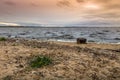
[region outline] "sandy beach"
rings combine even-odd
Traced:
[[[93,43],[83,44],[79,44],[67,42],[43,41],[34,40],[14,39],[9,39],[5,41],[0,41],[0,80],[120,80],[120,45],[118,44],[99,44]],[[39,68],[31,68],[28,64],[29,61],[31,57],[37,56],[38,55],[42,55],[49,56],[52,60],[52,64]]]

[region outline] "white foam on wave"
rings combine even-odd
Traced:
[[[65,42],[72,42],[70,43],[75,42],[77,41],[73,40],[61,40],[51,39],[47,41],[52,41]],[[87,42],[89,43],[102,44],[120,44],[120,42],[116,43],[104,42]]]

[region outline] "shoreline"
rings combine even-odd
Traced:
[[[105,80],[119,80],[120,78],[120,45],[116,44],[98,44],[94,43],[80,44],[76,44],[74,41],[73,43],[69,42],[46,41],[33,40],[17,39],[13,39],[15,38],[11,39],[7,39],[6,41],[0,41],[0,71],[1,69],[0,75],[0,79],[5,80],[3,79],[18,80],[62,80],[80,80],[78,79],[85,80],[94,80],[92,79],[100,80],[104,79]],[[30,66],[28,64],[30,58],[34,56],[38,56],[39,55],[49,56],[52,60],[53,61],[50,65],[39,68],[30,68]]]
[[[119,46],[120,42],[115,43],[105,42],[89,42],[89,41],[86,43],[91,44],[89,43],[100,44],[118,44]],[[71,41],[59,40],[48,40],[48,41],[61,42],[65,42],[72,43],[76,43],[76,41]]]
[[[72,41],[73,40],[63,40],[51,39],[35,39],[23,38],[14,38],[2,37],[8,39],[20,40],[24,39],[22,40],[35,41],[48,42],[59,42],[72,43],[76,43],[76,40]],[[113,42],[115,43],[111,42],[94,42],[96,41],[93,42],[87,41],[87,44],[118,44],[119,46],[120,42],[115,42],[117,43]]]
[[[1,28],[0,31],[0,35],[1,37],[12,38],[19,38],[32,39],[51,40],[55,41],[59,40],[57,41],[70,42],[70,41],[75,42],[76,40],[76,38],[82,37],[87,39],[89,43],[90,42],[103,43],[118,43],[119,45],[120,39],[120,28],[104,28],[106,27],[102,28],[98,29],[99,28],[58,28],[60,29],[54,28],[16,28],[12,27],[14,28]]]

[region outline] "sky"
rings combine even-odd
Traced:
[[[96,25],[109,25],[107,26],[116,25],[120,25],[120,0],[0,0],[0,25],[2,26],[6,25],[7,26],[19,26],[23,25],[28,26],[32,26],[36,25],[41,26],[80,26],[87,25],[91,26]]]

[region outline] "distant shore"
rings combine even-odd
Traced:
[[[94,43],[82,44],[77,44],[74,42],[64,42],[48,41],[30,40],[20,39],[16,39],[12,38],[14,39],[8,39],[0,41],[0,79],[6,80],[120,80],[120,45],[118,44],[98,44]],[[39,68],[30,68],[30,66],[28,64],[30,58],[34,56],[38,56],[39,55],[49,56],[52,60],[52,64]]]
[[[0,26],[0,28],[4,28],[6,27],[13,28],[11,27],[15,28],[13,27],[17,28],[21,28],[19,27],[24,28],[120,28],[120,26]]]

